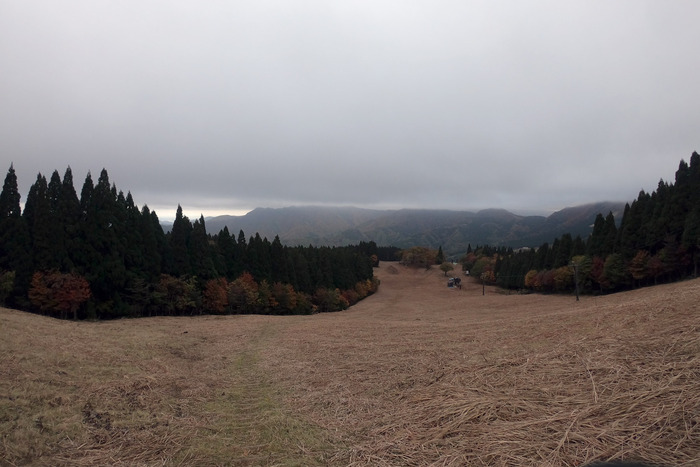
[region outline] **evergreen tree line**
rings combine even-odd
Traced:
[[[345,247],[283,246],[278,236],[271,242],[257,234],[247,239],[242,230],[234,238],[226,227],[215,236],[207,233],[203,216],[191,223],[178,207],[172,230],[165,234],[156,214],[145,205],[139,210],[130,193],[125,194],[110,183],[107,171],[103,169],[96,184],[88,172],[79,197],[75,191],[71,169],[67,168],[63,180],[55,170],[49,181],[40,173],[30,189],[22,211],[15,170],[11,165],[0,194],[0,303],[65,318],[110,318],[164,314],[173,315],[201,313],[258,313],[291,314],[344,309],[375,291],[378,285],[372,268],[378,261],[376,243],[367,242]]]
[[[495,282],[505,288],[564,292],[573,291],[578,280],[579,290],[585,293],[604,293],[683,279],[690,276],[697,277],[700,254],[700,155],[694,151],[689,164],[682,160],[675,175],[675,183],[660,181],[656,190],[650,194],[642,190],[636,200],[626,205],[619,226],[612,213],[596,216],[591,235],[586,240],[565,233],[551,244],[546,243],[535,249],[514,250],[510,248],[477,247],[462,258],[463,267],[478,277]]]

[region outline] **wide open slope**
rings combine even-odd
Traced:
[[[384,262],[375,272],[383,280],[378,292],[346,312],[302,317],[243,316],[141,319],[94,323],[58,321],[12,310],[0,310],[0,462],[9,465],[92,465],[96,464],[153,465],[573,465],[606,458],[638,459],[675,465],[700,465],[700,284],[698,280],[598,298],[503,294],[468,282],[462,290],[448,289],[442,272],[408,269]]]

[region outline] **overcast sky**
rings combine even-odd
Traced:
[[[497,207],[520,213],[547,213],[569,206],[598,201],[632,201],[641,189],[653,192],[660,178],[672,182],[679,162],[700,149],[700,1],[630,1],[302,0],[200,1],[0,0],[0,157],[2,177],[14,162],[23,202],[39,171],[48,177],[71,166],[78,194],[89,170],[95,181],[104,167],[119,190],[130,191],[138,205],[148,204],[162,219],[173,218],[178,202],[191,218],[225,213],[238,214],[259,207],[302,205],[349,205],[372,208],[439,208],[469,210]]]

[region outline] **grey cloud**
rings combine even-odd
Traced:
[[[37,173],[72,167],[78,185],[89,169],[96,176],[103,166],[120,189],[132,191],[137,203],[173,209],[179,202],[204,212],[302,204],[337,204],[376,207],[414,207],[464,209],[495,207],[546,212],[573,204],[603,200],[632,200],[640,189],[653,190],[660,177],[671,181],[679,160],[698,150],[700,61],[695,58],[700,32],[694,23],[700,10],[695,2],[626,1],[610,3],[574,2],[403,2],[382,0],[373,2],[277,1],[245,2],[5,2],[0,5],[0,58],[6,66],[0,76],[0,149],[7,166],[14,160],[24,197]]]

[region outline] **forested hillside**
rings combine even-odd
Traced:
[[[257,234],[247,239],[242,230],[234,237],[226,228],[215,235],[207,234],[204,217],[192,222],[178,209],[172,231],[166,235],[156,214],[145,205],[139,210],[130,193],[125,195],[110,183],[107,171],[103,169],[96,184],[88,172],[79,197],[74,187],[71,169],[67,168],[63,180],[55,170],[49,181],[40,173],[31,187],[22,211],[15,170],[11,165],[0,194],[0,303],[64,318],[110,318],[164,314],[172,315],[202,313],[262,313],[291,314],[344,309],[375,291],[378,283],[373,276],[372,268],[378,249],[372,241],[345,247],[284,247],[277,237],[271,242]]]
[[[349,207],[327,207],[311,206],[276,208],[258,208],[242,216],[219,216],[206,219],[207,225],[214,231],[221,231],[225,225],[232,231],[240,230],[258,232],[271,238],[278,235],[283,244],[292,245],[338,246],[372,241],[380,245],[392,245],[403,249],[418,245],[436,249],[441,246],[448,257],[458,257],[464,254],[469,244],[514,247],[536,247],[566,233],[588,237],[597,213],[612,211],[616,216],[623,213],[624,202],[596,202],[588,204],[564,208],[548,216],[521,216],[503,209],[485,209],[477,212],[431,209],[374,210]]]
[[[690,276],[697,277],[700,254],[700,155],[694,151],[688,163],[681,161],[675,176],[675,183],[660,181],[656,190],[650,194],[641,190],[636,200],[625,206],[624,213],[618,227],[613,214],[598,214],[591,235],[586,238],[566,234],[554,240],[553,244],[544,243],[539,248],[515,251],[507,248],[482,247],[469,252],[462,260],[464,267],[478,276],[498,283],[506,288],[525,288],[540,291],[574,291],[577,280],[580,291],[600,293],[677,280]]]
[[[171,231],[165,234],[156,214],[145,205],[139,210],[130,193],[125,194],[113,185],[104,169],[95,185],[89,172],[78,197],[69,167],[62,179],[56,170],[48,181],[41,173],[31,187],[22,211],[15,172],[11,165],[0,194],[0,303],[64,318],[107,318],[205,313],[262,313],[291,314],[344,309],[375,291],[378,285],[371,268],[380,259],[393,259],[398,248],[380,247],[373,241],[360,241],[357,245],[340,247],[283,245],[278,235],[271,241],[257,233],[247,238],[243,230],[233,235],[226,226],[214,235],[208,233],[203,216],[191,223],[179,207]],[[543,291],[574,291],[602,293],[697,275],[700,258],[700,155],[693,153],[689,163],[681,161],[673,184],[661,180],[653,193],[640,192],[638,198],[626,206],[619,223],[612,212],[597,215],[590,236],[565,234],[537,248],[514,249],[505,247],[467,245],[461,263],[471,274],[507,288]],[[489,212],[490,216],[503,216],[505,212]],[[396,211],[401,216],[412,214],[407,211]]]

